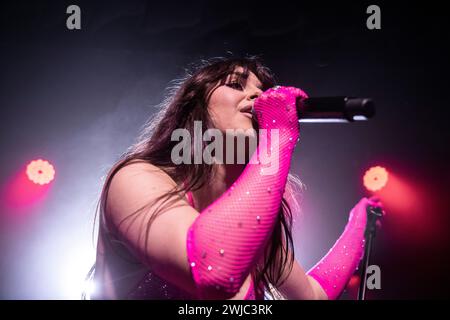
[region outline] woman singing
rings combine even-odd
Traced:
[[[99,299],[258,299],[271,298],[298,299],[337,299],[357,266],[364,250],[364,230],[366,223],[366,206],[377,202],[363,198],[351,211],[348,223],[342,235],[324,258],[307,273],[295,259],[291,232],[292,216],[298,209],[296,195],[300,182],[288,173],[296,144],[299,139],[299,126],[295,104],[297,97],[307,97],[302,90],[292,87],[276,87],[272,74],[256,57],[244,58],[217,58],[204,63],[175,86],[159,112],[149,123],[141,138],[111,169],[106,179],[99,204],[100,224],[94,280],[96,291],[93,297]],[[193,137],[198,133],[202,135],[213,128],[223,136],[223,148],[215,151],[218,161],[197,161],[213,140],[202,139],[200,145]],[[224,161],[230,153],[239,152],[236,145],[230,145],[239,134],[229,139],[235,132],[244,132],[247,137],[258,139],[255,152],[245,151],[245,161]],[[178,128],[192,137],[184,145],[190,152],[183,162],[174,159],[175,149],[179,150],[180,139],[174,139],[173,134]],[[261,158],[270,153],[275,162],[269,164]],[[261,129],[271,133],[266,135],[257,133]]]

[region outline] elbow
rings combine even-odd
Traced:
[[[199,299],[212,300],[226,300],[232,298],[238,294],[242,285],[241,281],[235,281],[231,282],[228,280],[232,277],[226,277],[217,276],[208,278],[198,277],[194,277],[198,293]]]
[[[313,300],[329,300],[329,298],[325,292],[322,288],[317,288],[319,289],[315,290],[315,299]]]
[[[308,279],[313,292],[313,299],[316,300],[329,300],[329,298],[327,294],[323,288],[315,278],[309,275],[308,274]]]
[[[198,295],[200,299],[205,300],[228,300],[232,298],[236,295],[238,291],[230,290],[226,288],[222,288],[217,286],[197,286],[198,290]]]
[[[193,281],[194,280],[197,291],[197,296],[201,299],[223,300],[230,299],[237,295],[247,277],[248,273],[243,271],[242,268],[232,269],[226,264],[222,265],[215,260],[210,260],[208,261],[211,265],[206,264],[204,260],[199,257],[204,258],[204,247],[196,244],[192,225],[188,232],[187,241],[187,258],[190,268]],[[203,260],[201,263],[197,261]],[[234,260],[234,258],[229,259]]]

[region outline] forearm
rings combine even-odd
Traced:
[[[349,220],[343,233],[330,250],[307,274],[315,280],[323,288],[329,299],[337,299],[344,289],[357,267],[363,255],[365,240],[364,235],[367,217],[366,210],[366,205],[370,203],[364,197],[351,212]]]
[[[258,147],[241,175],[229,190],[202,212],[188,231],[187,246],[188,257],[193,277],[199,289],[199,296],[209,298],[225,298],[232,297],[239,289],[264,248],[272,231],[280,209],[282,197],[286,183],[293,151],[299,136],[295,101],[297,96],[303,93],[298,89],[291,89],[287,88],[279,91],[270,89],[259,98],[255,104],[255,112],[258,116],[258,124],[274,135],[269,137],[265,134],[260,134],[260,139]],[[275,163],[268,164],[266,160],[268,154]]]
[[[279,144],[271,146],[283,150],[290,144],[292,149],[287,151],[285,159],[280,161],[279,171],[275,174],[269,175],[264,174],[265,165],[261,164],[249,164],[234,185],[217,200],[203,211],[196,220],[189,231],[187,244],[189,260],[193,276],[203,296],[215,298],[227,298],[233,296],[240,288],[266,244],[271,233],[278,215],[290,165],[290,160],[293,147],[289,139],[281,138]],[[256,157],[259,152],[268,152],[263,141],[253,157]]]

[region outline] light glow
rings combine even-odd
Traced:
[[[54,167],[46,160],[39,159],[30,162],[27,166],[26,173],[29,179],[36,184],[43,185],[50,183],[54,179],[55,173]]]
[[[367,170],[363,178],[363,182],[365,187],[370,191],[378,191],[385,187],[388,181],[388,173],[386,169],[380,166],[376,166],[371,168]]]

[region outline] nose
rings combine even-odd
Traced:
[[[258,98],[261,93],[259,89],[258,91],[254,91],[247,96],[248,100],[253,100],[257,98]]]

